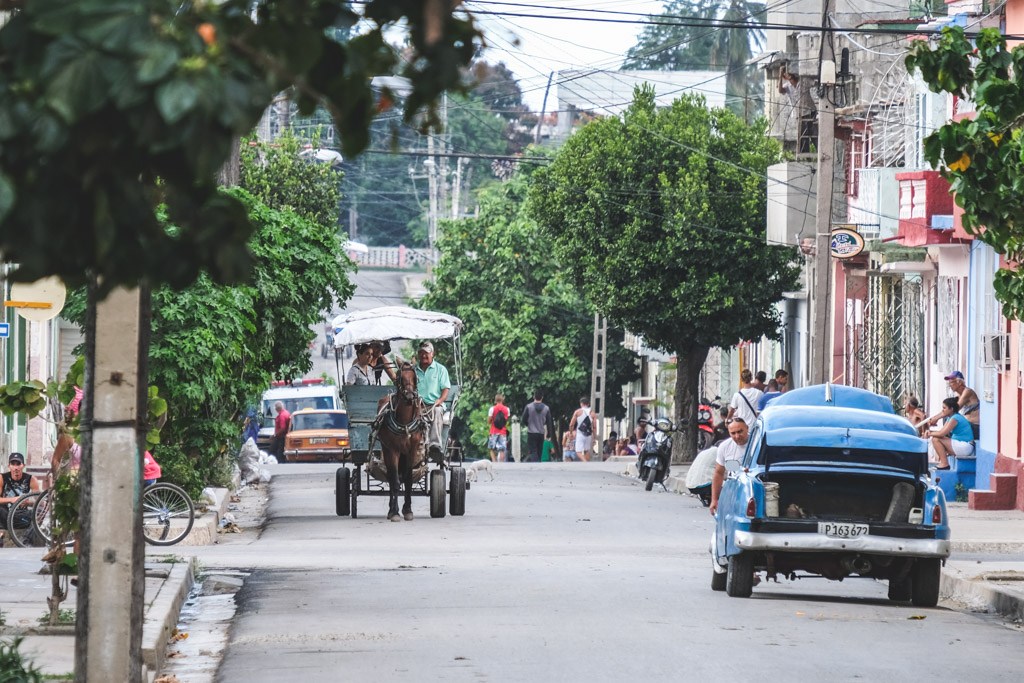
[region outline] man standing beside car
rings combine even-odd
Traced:
[[[728,423],[729,439],[721,443],[717,448],[716,462],[712,480],[711,501],[708,509],[712,515],[716,514],[720,495],[726,476],[726,462],[730,460],[741,460],[745,452],[749,436],[748,426],[742,418],[732,418]]]
[[[286,410],[282,401],[277,401],[274,405],[276,416],[274,422],[274,437],[272,443],[272,453],[277,459],[279,463],[285,463],[284,450],[286,436],[290,423],[291,414]]]

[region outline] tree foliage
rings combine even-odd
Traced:
[[[1015,265],[1024,262],[1024,97],[1024,47],[1017,45],[1010,51],[1003,36],[995,29],[983,29],[976,40],[976,48],[965,36],[962,27],[945,27],[937,45],[915,40],[905,61],[909,71],[919,70],[932,92],[944,92],[973,101],[977,110],[975,117],[948,123],[924,139],[925,158],[950,181],[956,203],[964,209],[962,221],[965,230],[1007,257],[1012,266],[997,270],[993,288],[1007,318],[1024,320],[1024,273]]]
[[[590,394],[590,371],[593,336],[593,311],[564,275],[565,269],[551,254],[551,244],[525,210],[528,176],[521,172],[506,183],[490,187],[481,194],[479,217],[445,223],[440,242],[441,257],[427,295],[420,304],[425,308],[451,312],[465,321],[463,373],[466,383],[460,403],[460,416],[468,422],[471,435],[470,442],[483,449],[487,434],[486,410],[500,391],[516,416],[539,388],[556,416],[568,417],[578,405],[579,398]],[[606,391],[607,414],[622,417],[620,386],[637,378],[634,355],[621,346],[622,332],[609,332]]]
[[[622,119],[608,118],[587,125],[565,143],[550,166],[539,170],[531,181],[530,208],[570,279],[610,321],[640,335],[650,345],[679,356],[676,390],[677,418],[687,430],[695,424],[697,375],[711,347],[730,347],[742,340],[777,336],[780,320],[776,305],[785,291],[796,288],[799,272],[792,249],[765,244],[766,168],[781,159],[779,144],[766,136],[764,121],[751,128],[726,109],[707,110],[703,98],[689,95],[665,109],[656,110],[652,88],[638,88],[633,103]],[[695,448],[695,431],[691,431],[690,448]]]
[[[764,46],[765,30],[736,24],[764,24],[766,20],[766,6],[764,2],[751,2],[744,0],[666,0],[663,13],[653,18],[665,21],[646,25],[634,45],[628,52],[622,68],[652,70],[722,70],[726,72],[726,106],[745,120],[752,121],[763,113],[763,79],[757,66],[748,64],[754,52]],[[728,22],[728,26],[717,26],[716,22]]]
[[[252,267],[252,256],[245,246],[254,228],[239,198],[216,191],[215,175],[230,153],[233,140],[253,128],[276,93],[293,86],[302,113],[324,105],[335,121],[346,155],[366,147],[370,119],[394,100],[371,90],[371,76],[399,72],[413,83],[402,114],[404,122],[437,123],[429,105],[444,88],[460,88],[462,71],[476,51],[479,36],[470,18],[453,15],[451,5],[410,0],[373,0],[355,5],[343,0],[288,0],[254,3],[249,0],[181,3],[177,0],[32,0],[0,28],[0,145],[0,249],[7,260],[20,264],[15,277],[30,280],[55,273],[71,284],[83,284],[88,276],[99,276],[103,290],[144,280],[184,287],[205,271],[214,282],[240,282]],[[409,38],[400,49],[385,40],[396,27]],[[176,229],[168,232],[154,209],[163,204]]]
[[[301,157],[303,143],[289,130],[270,143],[251,139],[243,140],[241,155],[241,186],[269,207],[276,209],[289,209],[306,219],[326,228],[337,228],[341,195],[341,184],[344,174],[330,165]]]

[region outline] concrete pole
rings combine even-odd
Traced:
[[[535,144],[539,145],[541,141],[541,133],[543,122],[546,112],[546,107],[549,93],[553,78],[554,71],[549,73],[542,104],[541,110],[535,134]]]
[[[144,572],[140,506],[141,460],[139,449],[139,405],[145,406],[146,375],[139,342],[148,317],[140,315],[141,291],[117,288],[102,301],[96,302],[94,289],[89,293],[91,311],[86,326],[86,383],[82,425],[84,451],[81,469],[81,546],[75,652],[75,680],[80,683],[99,681],[122,681],[134,683],[142,680],[141,644],[144,597]]]
[[[594,337],[592,363],[591,404],[592,413],[602,419],[592,419],[594,440],[597,447],[597,460],[601,459],[605,429],[604,430],[605,407],[604,401],[605,393],[607,334],[607,319],[595,312],[594,323]]]
[[[831,296],[832,260],[830,252],[830,240],[833,188],[835,133],[835,114],[833,101],[835,80],[835,62],[823,57],[819,67],[818,134],[818,156],[816,198],[816,250],[814,264],[814,285],[811,292],[812,302],[812,321],[810,378],[811,384],[820,384],[831,380]],[[829,0],[823,0],[823,18],[827,23]],[[823,32],[822,39],[824,45],[827,38]]]
[[[436,248],[437,234],[438,206],[437,165],[437,161],[434,155],[434,136],[428,133],[427,144],[427,149],[428,159],[424,162],[428,169],[428,200],[429,204],[428,225],[428,241],[431,252]]]

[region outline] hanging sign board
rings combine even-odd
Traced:
[[[48,277],[29,283],[13,283],[10,290],[10,300],[3,303],[6,307],[15,309],[20,316],[30,321],[41,322],[49,320],[57,316],[63,308],[66,297],[66,290],[62,281],[55,277]]]
[[[833,257],[840,259],[845,259],[854,257],[861,253],[865,246],[864,238],[855,230],[848,228],[838,228],[832,230],[830,236],[830,252]]]

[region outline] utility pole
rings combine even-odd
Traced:
[[[146,415],[147,375],[143,340],[149,337],[148,293],[141,289],[117,288],[97,303],[95,287],[90,287],[86,329],[87,366],[81,427],[83,438],[80,508],[82,519],[75,648],[75,680],[82,683],[96,681],[141,682],[141,649],[144,596],[144,551],[141,530],[141,466],[140,439]]]
[[[428,135],[427,142],[427,151],[428,157],[423,163],[427,167],[428,181],[428,200],[429,204],[428,225],[428,240],[430,249],[433,251],[436,247],[437,235],[438,204],[437,179],[437,166],[434,151],[434,139],[433,135]]]
[[[605,393],[606,365],[607,333],[607,318],[595,312],[594,321],[594,335],[592,365],[591,402],[591,409],[598,419],[592,420],[593,426],[594,441],[597,447],[597,457],[600,461],[603,452],[605,407],[604,401]]]
[[[832,351],[831,346],[831,298],[832,260],[830,252],[830,242],[833,187],[835,135],[835,111],[833,99],[836,80],[836,61],[827,58],[825,47],[830,36],[824,29],[821,36],[821,57],[819,64],[818,126],[816,204],[816,232],[814,266],[814,284],[811,292],[812,304],[812,319],[810,383],[820,384],[831,380]],[[829,25],[829,0],[823,0],[822,15],[823,29]]]
[[[546,107],[549,93],[553,78],[554,71],[550,72],[542,103],[540,115],[535,134],[535,144],[539,145],[541,141],[541,130],[546,112]]]

